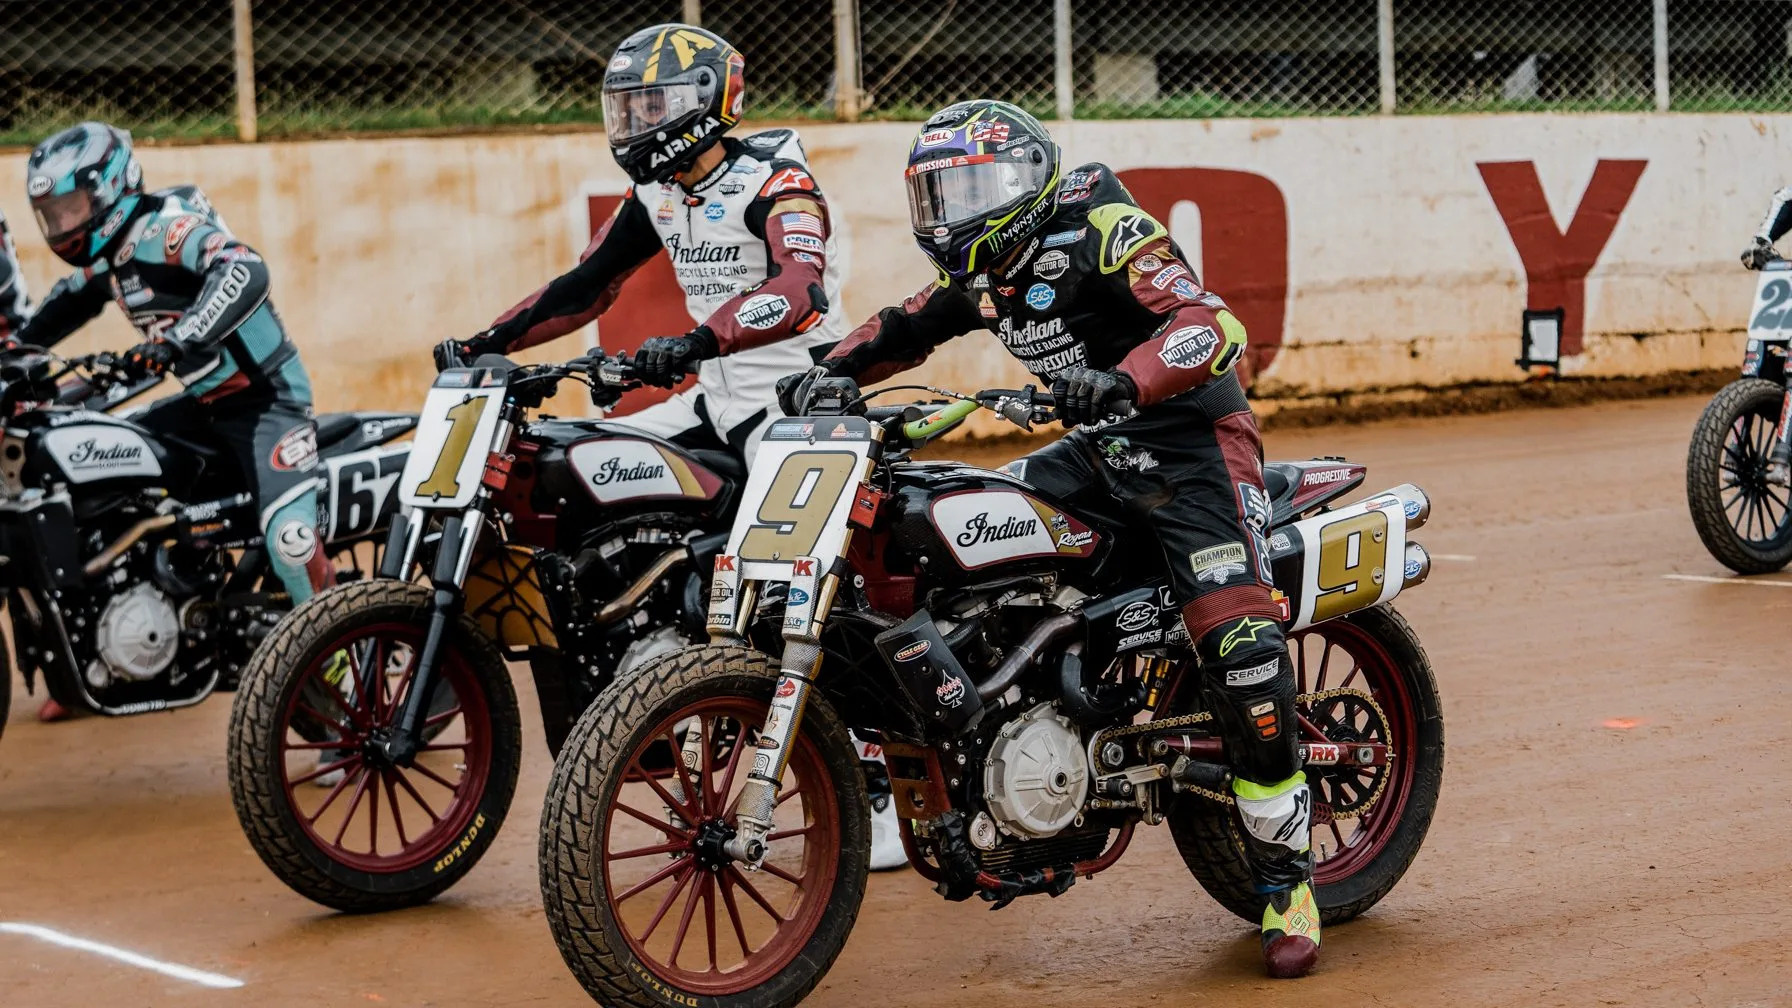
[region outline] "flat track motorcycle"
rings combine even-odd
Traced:
[[[1719,562],[1743,575],[1778,571],[1792,561],[1792,481],[1787,462],[1792,459],[1792,385],[1787,365],[1792,336],[1792,261],[1774,258],[1763,266],[1750,316],[1742,374],[1717,393],[1696,422],[1685,463],[1687,498],[1694,526],[1707,549]]]
[[[130,379],[105,352],[68,360],[34,347],[18,347],[0,357],[0,587],[18,665],[28,689],[41,677],[51,697],[65,707],[114,717],[195,705],[216,690],[234,690],[241,666],[291,604],[263,553],[257,509],[235,462],[217,447],[155,428],[153,408],[140,414],[108,414],[159,383]],[[358,576],[356,547],[382,537],[397,500],[378,489],[402,468],[410,446],[388,443],[411,430],[415,417],[390,413],[344,413],[318,417],[318,445],[326,479],[319,512],[326,516],[325,546],[343,578]],[[6,695],[0,690],[0,722],[4,721]],[[0,667],[0,681],[10,686],[10,671]]]
[[[245,674],[230,726],[229,780],[240,823],[258,854],[283,882],[311,900],[345,911],[383,911],[425,902],[457,883],[487,851],[507,814],[519,770],[521,722],[505,659],[525,660],[532,671],[550,751],[557,750],[576,717],[617,671],[704,637],[702,600],[712,556],[721,548],[745,471],[729,452],[687,449],[614,422],[532,416],[564,380],[589,384],[598,405],[609,405],[636,382],[628,358],[597,355],[560,365],[519,366],[495,356],[440,371],[424,403],[411,462],[396,480],[403,511],[395,518],[378,578],[324,592],[294,612],[257,652]]]
[[[539,867],[546,915],[563,958],[592,998],[608,1006],[787,1006],[802,1000],[834,962],[858,914],[867,879],[866,799],[847,729],[882,741],[912,863],[949,900],[978,897],[1000,907],[1025,894],[1056,894],[1116,863],[1139,825],[1166,822],[1194,879],[1222,905],[1254,923],[1260,912],[1231,800],[1229,765],[1156,543],[1120,513],[1064,506],[1014,476],[955,463],[913,461],[908,453],[984,406],[1025,427],[1050,418],[1052,399],[1029,390],[988,390],[925,414],[915,407],[866,409],[852,389],[807,417],[774,423],[761,446],[725,551],[715,559],[708,624],[714,643],[675,652],[618,678],[583,715],[558,757],[543,812]],[[1430,500],[1409,483],[1332,510],[1331,504],[1363,481],[1364,468],[1337,459],[1266,466],[1273,516],[1267,533],[1299,682],[1300,753],[1313,788],[1317,899],[1327,923],[1354,918],[1388,894],[1417,854],[1437,802],[1443,765],[1443,719],[1431,668],[1417,638],[1390,601],[1429,575],[1429,556],[1407,536],[1429,517]],[[648,755],[669,744],[683,757],[663,770]]]

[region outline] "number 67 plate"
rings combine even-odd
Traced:
[[[1748,328],[1748,339],[1769,342],[1782,342],[1792,339],[1792,261],[1779,260],[1770,263],[1763,269],[1758,283]]]

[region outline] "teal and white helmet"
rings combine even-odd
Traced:
[[[120,235],[143,197],[142,170],[133,153],[130,133],[107,124],[89,121],[59,132],[36,146],[27,161],[26,188],[37,222],[53,252],[72,265],[84,268],[100,258],[111,241]]]

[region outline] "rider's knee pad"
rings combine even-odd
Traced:
[[[1281,623],[1272,617],[1245,614],[1212,627],[1195,640],[1210,705],[1221,726],[1235,774],[1246,780],[1261,783],[1282,782],[1298,772],[1298,728],[1294,705],[1296,686],[1294,669],[1286,649]]]

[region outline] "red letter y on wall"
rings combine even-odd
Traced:
[[[1643,160],[1600,160],[1565,233],[1558,230],[1532,162],[1484,162],[1477,165],[1488,191],[1509,232],[1525,270],[1527,281],[1527,307],[1536,310],[1565,309],[1560,353],[1570,355],[1583,352],[1586,277],[1611,236],[1647,163]]]

